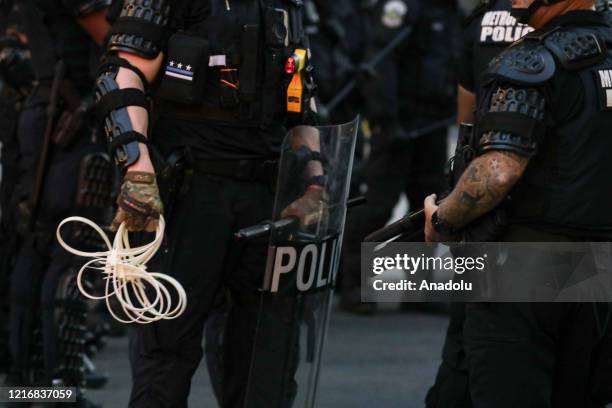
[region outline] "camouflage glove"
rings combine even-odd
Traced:
[[[111,230],[116,231],[123,221],[126,223],[128,231],[133,232],[141,231],[154,232],[157,228],[159,217],[163,210],[163,205],[161,201],[158,186],[156,181],[155,174],[143,172],[127,172],[124,178],[124,182],[119,195],[117,199],[118,209],[114,219],[111,225]]]
[[[326,222],[328,210],[327,205],[327,195],[322,187],[314,186],[310,186],[306,191],[303,196],[292,203],[282,211],[281,218],[288,218],[293,217],[298,218],[303,226],[308,226]]]

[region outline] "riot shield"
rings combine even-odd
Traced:
[[[245,406],[251,408],[314,407],[323,351],[332,303],[333,294],[340,257],[347,206],[350,179],[359,120],[357,117],[353,122],[338,126],[318,127],[303,126],[292,129],[285,139],[282,148],[273,219],[268,225],[270,236],[267,264],[262,288],[247,389]]]

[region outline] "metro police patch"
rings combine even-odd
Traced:
[[[193,81],[194,74],[192,70],[192,65],[185,65],[179,62],[177,63],[174,61],[170,61],[167,65],[165,69],[165,75],[171,77],[187,81]]]
[[[396,28],[400,27],[403,23],[406,15],[408,11],[408,6],[404,1],[398,0],[391,0],[386,2],[384,6],[382,18],[382,22],[385,27],[392,28]]]
[[[601,90],[600,95],[600,108],[603,110],[612,110],[612,69],[598,69],[595,76],[598,86]]]
[[[515,18],[507,11],[490,11],[484,14],[481,25],[480,43],[487,44],[510,44],[518,40],[528,33],[534,30],[531,26],[519,24]]]

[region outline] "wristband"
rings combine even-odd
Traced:
[[[435,231],[441,235],[446,236],[453,236],[458,234],[459,230],[455,228],[450,225],[445,221],[439,217],[437,210],[432,216],[431,223]]]

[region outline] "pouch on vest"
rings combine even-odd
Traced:
[[[161,82],[160,93],[161,98],[179,103],[188,104],[196,104],[202,102],[208,67],[209,57],[209,45],[207,40],[203,38],[191,36],[183,33],[176,33],[169,38],[168,45],[168,54],[164,71],[164,75]]]

